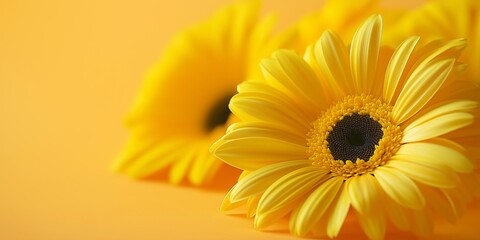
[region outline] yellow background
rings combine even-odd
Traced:
[[[122,119],[136,94],[146,69],[158,59],[164,45],[176,31],[207,16],[226,2],[221,0],[195,1],[188,0],[166,1],[143,0],[129,1],[97,0],[80,1],[48,0],[44,1],[4,0],[0,2],[0,239],[249,239],[292,239],[283,229],[264,233],[252,230],[252,221],[238,215],[224,216],[218,209],[224,193],[183,187],[174,187],[164,183],[152,182],[135,182],[109,171],[109,167],[127,137],[127,130],[122,127]],[[321,1],[281,1],[267,0],[264,9],[279,11],[280,25],[285,26],[300,16],[322,5]],[[480,229],[475,226],[480,214],[480,207],[474,206],[456,228],[441,222],[436,231],[437,237],[446,239],[456,236],[472,238],[480,235]],[[401,1],[400,5],[408,5],[410,1]]]

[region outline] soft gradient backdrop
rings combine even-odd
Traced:
[[[207,16],[228,1],[217,0],[197,1],[192,0],[164,1],[145,0],[127,1],[100,0],[78,1],[48,0],[43,1],[3,0],[0,4],[0,239],[184,239],[293,239],[283,230],[261,233],[252,229],[253,222],[238,215],[225,216],[218,210],[224,194],[154,182],[136,182],[110,172],[109,167],[127,137],[127,130],[123,128],[122,120],[139,88],[144,73],[159,57],[165,44],[176,31]],[[281,1],[267,0],[264,9],[279,11],[280,26],[285,26],[323,4],[321,0]],[[454,236],[470,239],[480,235],[480,230],[476,225],[480,216],[480,208],[477,203],[455,228],[443,223],[436,229],[437,238],[448,239]],[[411,1],[391,2],[387,4],[407,6],[418,4]]]

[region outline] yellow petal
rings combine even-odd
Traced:
[[[419,163],[415,161],[409,157],[403,156],[394,156],[385,166],[391,167],[395,169],[400,171],[411,179],[429,186],[437,187],[442,188],[452,188],[458,185],[459,179],[457,175],[452,171],[446,167],[441,165],[428,165]]]
[[[451,58],[457,58],[460,54],[462,50],[466,47],[467,43],[466,39],[459,38],[461,39],[449,40],[450,41],[440,39],[440,40],[431,41],[419,50],[418,54],[421,57],[417,61],[413,68],[413,69],[417,68],[421,68],[425,66],[436,59],[440,59],[442,55],[443,56],[448,56]]]
[[[294,52],[289,50],[278,50],[273,55],[273,59],[265,59],[260,63],[265,77],[268,82],[275,86],[275,85],[283,91],[289,94],[292,98],[300,101],[301,105],[308,106],[311,111],[315,111],[326,108],[325,99],[319,92],[323,92],[321,84],[311,67],[298,55]]]
[[[442,85],[449,74],[455,63],[455,59],[447,59],[443,60],[435,61],[426,64],[422,67],[416,68],[407,81],[404,87],[400,93],[399,97],[392,110],[392,115],[395,121],[399,124],[405,121],[419,111],[435,94]]]
[[[248,171],[244,170],[245,171],[241,171],[243,172],[239,175],[238,180],[239,181],[243,179],[244,177],[248,176],[251,172],[252,171]]]
[[[310,119],[314,119],[318,117],[316,111],[312,111],[311,106],[310,107],[302,103],[303,102],[297,98],[299,97],[288,93],[288,90],[281,88],[275,87],[275,83],[268,83],[267,81],[249,80],[243,82],[237,86],[237,91],[240,93],[249,93],[249,95],[264,96],[268,96],[269,98],[274,99],[287,104],[291,107],[299,110],[306,118]]]
[[[383,204],[384,202],[384,194],[376,178],[369,174],[364,174],[364,175],[352,177],[350,181],[347,184],[350,200],[355,211],[360,224],[363,230],[370,239],[383,239],[384,235],[385,235],[386,223],[385,209]]]
[[[254,224],[254,228],[259,230],[263,230],[272,224],[278,221],[287,215],[300,203],[303,198],[301,199],[297,199],[274,211],[272,211],[266,214],[259,214],[258,209],[258,204],[257,207],[257,212],[255,213]]]
[[[337,195],[343,183],[343,178],[339,177],[333,177],[323,183],[312,192],[301,206],[297,215],[295,223],[291,227],[291,232],[299,236],[303,236],[307,234],[311,229],[314,226],[318,223],[328,209],[332,207],[331,205],[333,201]]]
[[[284,85],[287,87],[297,87],[298,89],[298,93],[302,94],[317,108],[321,108],[325,107],[325,99],[317,93],[322,92],[322,87],[320,82],[309,65],[304,61],[304,59],[293,51],[284,50],[280,50],[274,53],[274,58],[276,58],[279,64],[290,81]],[[288,83],[294,83],[289,86]]]
[[[457,100],[459,101],[448,102],[439,106],[428,112],[419,117],[405,128],[405,131],[409,131],[408,130],[435,118],[451,113],[458,112],[467,112],[475,109],[478,107],[478,103],[474,101],[466,100]]]
[[[233,202],[233,204],[230,200],[230,196],[232,191],[235,186],[234,185],[225,196],[222,202],[220,209],[222,211],[226,211],[231,210],[243,205],[247,201],[243,201]]]
[[[328,221],[326,232],[329,238],[333,238],[337,237],[339,232],[342,227],[346,217],[350,208],[351,203],[349,198],[349,194],[347,190],[346,184],[344,183],[340,191],[340,193],[333,208]]]
[[[451,113],[443,115],[427,121],[414,127],[405,130],[405,133],[402,142],[406,143],[409,142],[415,142],[429,139],[446,134],[467,126],[473,123],[475,117],[471,114],[462,112],[455,113]]]
[[[223,140],[229,140],[248,137],[254,136],[261,137],[272,137],[281,140],[285,141],[289,141],[301,145],[307,145],[306,136],[297,132],[292,129],[279,126],[271,123],[263,122],[238,122],[240,123],[235,123],[229,126],[227,135],[223,137]]]
[[[342,99],[345,95],[353,93],[354,91],[351,86],[353,86],[353,83],[350,72],[350,68],[347,48],[338,35],[333,32],[325,31],[315,45],[314,52],[314,59],[316,60],[315,64],[319,67],[319,72],[324,75],[327,81],[322,81],[326,83],[324,87],[332,91],[335,99]]]
[[[368,174],[363,175],[350,178],[352,179],[347,183],[348,193],[349,191],[349,197],[353,207],[361,214],[364,215],[374,212],[374,208],[377,208],[379,203],[381,202],[382,190],[376,179],[372,175]]]
[[[449,102],[441,105],[426,113],[416,119],[407,126],[404,131],[405,133],[404,137],[404,141],[413,138],[418,138],[415,133],[416,133],[421,125],[426,124],[430,126],[434,123],[440,120],[433,120],[449,114],[460,112],[465,112],[470,111],[474,109],[478,106],[478,103],[474,101],[464,100]],[[449,129],[453,127],[449,126],[445,126],[438,129],[433,129],[430,131],[438,131],[446,133],[445,128]],[[464,116],[465,120],[471,117]],[[415,128],[417,131],[410,131]],[[457,130],[460,127],[456,127]]]
[[[204,144],[200,151],[197,152],[197,155],[194,160],[193,165],[189,173],[189,180],[195,185],[199,186],[207,182],[213,178],[217,172],[217,169],[221,166],[222,162],[214,156],[208,151],[208,144]]]
[[[285,175],[279,179],[268,188],[262,196],[259,203],[256,215],[255,224],[258,228],[263,228],[276,221],[288,213],[297,205],[299,201],[306,197],[306,194],[312,191],[317,186],[326,180],[327,172],[323,171],[317,167],[306,167],[297,170]]]
[[[370,239],[382,239],[385,233],[386,225],[386,219],[384,205],[384,193],[375,177],[369,174],[364,174],[364,175],[352,177],[346,184],[349,194],[350,200],[359,220],[361,227]]]
[[[419,142],[417,143],[411,143],[402,145],[402,146],[397,153],[397,157],[402,157],[402,159],[412,162],[416,162],[428,166],[434,166],[447,167],[457,172],[463,172],[467,173],[472,171],[474,167],[473,162],[457,150],[443,145],[431,143],[423,142]]]
[[[378,239],[379,240],[384,239],[386,228],[386,216],[385,211],[381,208],[383,208],[383,205],[377,205],[374,207],[380,208],[376,213],[375,215],[367,215],[365,216],[358,213],[357,214],[358,219],[361,226],[364,231],[368,237],[370,239],[374,240]]]
[[[175,184],[177,184],[181,182],[186,174],[193,160],[199,149],[199,145],[192,144],[191,149],[190,149],[174,163],[172,165],[171,169],[169,173],[169,181]]]
[[[257,170],[252,172],[248,175],[238,182],[234,188],[232,188],[231,199],[232,202],[241,201],[245,199],[262,193],[276,181],[281,177],[288,173],[303,167],[311,166],[311,161],[307,160],[297,160],[295,161],[289,161],[268,165]]]
[[[307,132],[310,126],[310,122],[314,120],[314,118],[306,114],[296,105],[284,99],[282,99],[277,96],[255,93],[250,93],[240,93],[232,97],[229,107],[233,114],[243,121],[262,121],[296,129],[301,132]]]
[[[327,231],[328,218],[327,217],[323,217],[318,224],[312,228],[312,233],[315,238],[324,239],[328,238]],[[329,215],[330,213],[330,209],[329,209],[325,215]]]
[[[255,216],[257,209],[259,201],[261,197],[262,196],[256,196],[248,198],[246,205],[246,209],[247,217],[251,218]]]
[[[402,43],[395,51],[392,56],[386,70],[385,78],[385,82],[383,92],[384,99],[387,103],[391,104],[396,91],[396,89],[400,80],[404,74],[409,74],[404,72],[405,67],[415,47],[419,40],[419,36],[415,36],[409,38]]]
[[[128,176],[135,178],[140,178],[145,177],[154,173],[164,168],[169,165],[173,162],[177,160],[184,152],[186,146],[183,140],[178,139],[176,140],[170,140],[156,146],[152,149],[138,157],[136,161],[132,162],[124,171]]]
[[[423,195],[420,191],[416,184],[409,178],[400,172],[390,168],[384,167],[377,167],[374,172],[375,176],[378,181],[380,185],[386,193],[389,196],[398,204],[408,208],[419,209],[424,208],[425,204],[425,199]]]
[[[292,160],[307,159],[307,147],[284,141],[272,138],[262,137],[250,137],[248,138],[242,138],[223,141],[220,143],[216,144],[216,149],[213,149],[215,155],[227,163],[237,168],[244,170],[255,170],[269,164]]]
[[[350,55],[350,65],[355,87],[357,93],[370,93],[375,81],[376,69],[381,40],[382,28],[382,19],[380,15],[374,15],[367,19],[365,23],[357,30],[352,40]]]

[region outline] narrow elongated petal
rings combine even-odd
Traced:
[[[385,234],[386,230],[386,214],[384,210],[383,209],[379,209],[376,213],[375,215],[369,215],[365,216],[357,214],[358,218],[359,218],[359,222],[362,228],[368,237],[370,239],[375,240],[379,240],[384,239]],[[375,206],[381,208],[384,206],[380,205]]]
[[[245,204],[246,201],[231,202],[230,199],[231,193],[234,187],[235,187],[234,185],[225,196],[220,207],[221,212],[222,211],[226,211],[234,209],[237,207],[241,206],[241,205]]]
[[[261,200],[261,195],[256,195],[258,196],[255,196],[248,198],[246,205],[246,209],[247,217],[251,218],[255,216],[257,209],[260,198]]]
[[[467,43],[466,39],[456,39],[454,40],[436,40],[429,43],[419,50],[418,54],[421,56],[418,60],[416,65],[414,65],[414,68],[421,68],[436,59],[438,59],[442,56],[458,57],[463,49],[466,47]]]
[[[222,138],[225,140],[230,140],[240,138],[244,138],[253,136],[262,137],[272,137],[281,140],[286,141],[290,141],[297,144],[302,145],[307,145],[305,135],[297,132],[292,129],[279,126],[271,123],[263,122],[239,122],[231,125],[227,130],[228,134]]]
[[[385,166],[391,167],[401,172],[412,179],[416,181],[424,184],[430,186],[442,188],[452,188],[458,185],[459,181],[458,175],[457,175],[451,170],[444,166],[429,165],[423,164],[408,160],[409,157],[398,156],[394,156]]]
[[[260,202],[259,213],[263,213],[273,211],[276,209],[280,208],[287,203],[305,193],[313,190],[313,187],[318,185],[323,182],[319,180],[321,180],[328,174],[317,167],[305,167],[292,172],[282,177],[269,187],[262,198]]]
[[[397,101],[393,108],[392,113],[394,120],[399,124],[406,120],[419,111],[433,96],[443,84],[454,65],[455,61],[454,59],[447,59],[443,60],[435,61],[427,63],[424,67],[417,68],[407,80],[407,81],[399,96]]]
[[[419,40],[419,37],[415,36],[416,37],[411,37],[404,41],[395,51],[391,58],[386,70],[384,87],[383,92],[384,100],[388,103],[392,103],[393,98],[397,87],[399,82],[403,75],[408,73],[404,72],[405,67],[415,47]]]
[[[255,195],[262,193],[276,181],[281,177],[288,173],[303,167],[311,166],[311,161],[307,160],[298,160],[294,161],[288,161],[269,165],[252,172],[248,175],[238,182],[234,188],[232,188],[231,197],[232,202],[240,201]]]
[[[197,155],[191,169],[189,173],[189,180],[195,185],[201,185],[205,182],[208,182],[215,174],[216,170],[220,167],[222,162],[214,156],[208,151],[208,143],[203,143],[203,148],[197,152]]]
[[[349,194],[346,187],[346,184],[343,184],[341,189],[339,190],[340,192],[335,204],[332,209],[328,222],[326,231],[328,236],[331,238],[337,237],[344,222],[350,208],[351,203],[349,198]]]
[[[347,185],[349,196],[351,202],[353,207],[360,213],[364,215],[369,213],[374,212],[374,208],[378,207],[377,205],[381,199],[381,193],[382,191],[377,181],[373,176],[369,174],[363,175],[351,178],[351,179]]]
[[[434,109],[424,114],[416,119],[412,122],[405,128],[405,132],[407,132],[411,129],[416,127],[426,122],[439,117],[445,115],[456,112],[468,112],[474,110],[478,106],[478,102],[467,100],[457,100],[459,101],[450,102],[434,108]]]
[[[463,172],[467,173],[472,171],[474,167],[473,162],[460,152],[452,148],[438,144],[423,142],[415,143],[404,144],[397,153],[397,157],[401,157],[403,159],[411,162],[415,162],[429,166],[434,166],[446,167],[457,172]]]
[[[322,95],[318,93],[323,91],[320,82],[309,65],[298,55],[295,52],[286,50],[280,50],[275,52],[272,59],[265,59],[260,63],[267,81],[273,84],[277,84],[278,87],[292,96],[292,98],[301,100],[301,105],[311,106],[310,110],[315,112],[315,109],[321,109],[326,107],[326,100]]]
[[[384,193],[376,178],[369,174],[365,174],[360,176],[352,177],[346,186],[347,186],[350,200],[359,220],[361,227],[370,239],[383,239],[386,229],[385,209],[384,208]]]
[[[339,177],[334,177],[321,184],[315,191],[313,191],[301,206],[299,211],[297,214],[296,221],[291,230],[293,233],[299,236],[304,236],[314,225],[318,223],[328,209],[330,208],[333,201],[337,195],[343,183],[343,178]]]
[[[296,129],[301,129],[302,132],[306,132],[309,128],[309,124],[313,119],[302,112],[296,105],[272,95],[264,95],[257,93],[239,93],[232,98],[229,106],[231,111],[239,118],[243,121],[260,121],[272,123],[279,125],[290,126]]]
[[[257,229],[262,230],[268,227],[272,224],[278,221],[287,215],[294,209],[299,205],[304,198],[304,196],[303,196],[298,199],[294,199],[294,200],[284,205],[283,207],[267,213],[261,214],[259,214],[258,205],[257,206],[257,211],[255,214],[254,223],[254,227]]]
[[[237,86],[237,91],[240,93],[247,93],[251,95],[264,96],[268,96],[273,99],[280,99],[281,103],[285,102],[289,104],[289,106],[293,106],[300,111],[309,119],[313,119],[317,117],[317,112],[312,110],[311,106],[304,105],[301,99],[298,98],[298,96],[291,94],[284,89],[283,85],[275,87],[275,84],[272,84],[266,81],[253,80],[249,80],[242,83]]]
[[[354,92],[353,87],[352,89],[353,83],[350,72],[350,68],[347,48],[339,36],[332,32],[325,31],[315,45],[314,54],[315,59],[320,71],[325,77],[327,79],[325,86],[332,91],[335,98],[340,99],[346,95]]]
[[[169,179],[171,183],[178,184],[182,180],[187,173],[188,169],[191,165],[192,161],[195,157],[195,155],[199,149],[200,146],[204,148],[203,149],[205,152],[205,147],[200,144],[196,144],[198,145],[191,144],[193,145],[189,152],[184,153],[184,155],[178,160],[175,163],[172,167],[169,174]]]
[[[374,174],[380,185],[388,196],[392,198],[397,204],[407,207],[407,208],[420,209],[424,208],[425,204],[425,199],[423,195],[420,191],[416,184],[409,178],[400,172],[390,168],[382,167],[377,167]]]
[[[255,225],[260,228],[263,228],[269,225],[291,211],[294,206],[299,203],[298,201],[305,197],[305,194],[309,193],[317,186],[326,180],[326,172],[316,167],[305,167],[292,172],[284,176],[279,179],[267,189],[260,200],[257,211]]]
[[[469,125],[473,123],[475,117],[471,114],[462,112],[457,112],[444,115],[434,118],[414,127],[406,129],[402,142],[415,142],[429,139],[440,136],[445,134],[459,129]]]
[[[137,178],[145,177],[169,165],[176,160],[184,152],[185,144],[182,140],[171,140],[155,147],[149,151],[144,154],[129,165],[124,171],[128,175],[132,177]],[[175,148],[175,151],[171,150]]]
[[[370,93],[374,82],[375,81],[376,69],[381,40],[382,26],[382,20],[380,15],[375,15],[366,20],[366,22],[356,32],[352,40],[350,55],[350,64],[355,87],[357,93]]]
[[[216,145],[216,149],[213,150],[215,155],[216,156],[229,164],[240,169],[253,171],[269,164],[290,160],[307,159],[307,147],[284,141],[272,138],[262,137],[252,137],[248,138],[242,138],[223,141]]]
[[[285,73],[294,84],[298,87],[298,91],[302,91],[309,101],[314,102],[316,106],[320,108],[326,106],[319,101],[325,100],[317,93],[322,92],[322,87],[318,79],[309,65],[297,54],[293,51],[279,50],[281,51],[276,52],[275,56]]]
[[[408,129],[413,128],[428,121],[441,116],[456,112],[468,112],[475,109],[478,105],[478,103],[474,101],[466,100],[457,100],[459,101],[455,101],[444,104],[424,114],[416,119],[405,128],[405,131],[408,131]]]

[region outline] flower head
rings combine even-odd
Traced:
[[[261,58],[269,55],[272,51],[288,41],[289,33],[272,37],[271,31],[274,20],[271,16],[259,19],[259,2],[253,0],[238,3],[221,10],[208,19],[189,28],[177,35],[167,48],[159,64],[153,68],[148,76],[137,100],[128,116],[127,125],[132,132],[127,145],[115,165],[115,170],[136,178],[143,178],[164,170],[168,173],[169,180],[174,183],[179,183],[186,179],[195,186],[208,183],[224,164],[208,152],[209,146],[224,133],[226,128],[232,120],[228,106],[229,99],[234,94],[236,85],[242,81],[260,73],[257,65]],[[231,171],[221,171],[224,181],[237,175]]]
[[[308,48],[303,59],[292,51],[280,50],[261,63],[265,80],[246,81],[238,86],[238,93],[230,100],[230,110],[241,120],[228,128],[227,133],[210,148],[218,158],[235,167],[245,171],[237,183],[226,196],[222,208],[227,209],[242,204],[247,204],[247,213],[255,218],[255,227],[263,229],[285,216],[290,216],[290,232],[302,236],[312,233],[318,236],[337,237],[348,214],[354,215],[369,239],[380,239],[384,237],[387,223],[391,222],[398,229],[421,235],[430,234],[432,227],[431,216],[439,214],[454,222],[461,212],[463,205],[479,192],[479,179],[474,172],[478,162],[477,152],[463,146],[479,146],[473,139],[479,136],[480,129],[472,127],[478,114],[479,90],[470,82],[458,80],[465,66],[455,61],[467,42],[463,39],[433,42],[424,46],[418,46],[419,37],[409,37],[394,50],[381,45],[382,19],[378,14],[369,18],[356,32],[350,45],[346,46],[338,35],[329,31],[325,32],[316,43]]]

